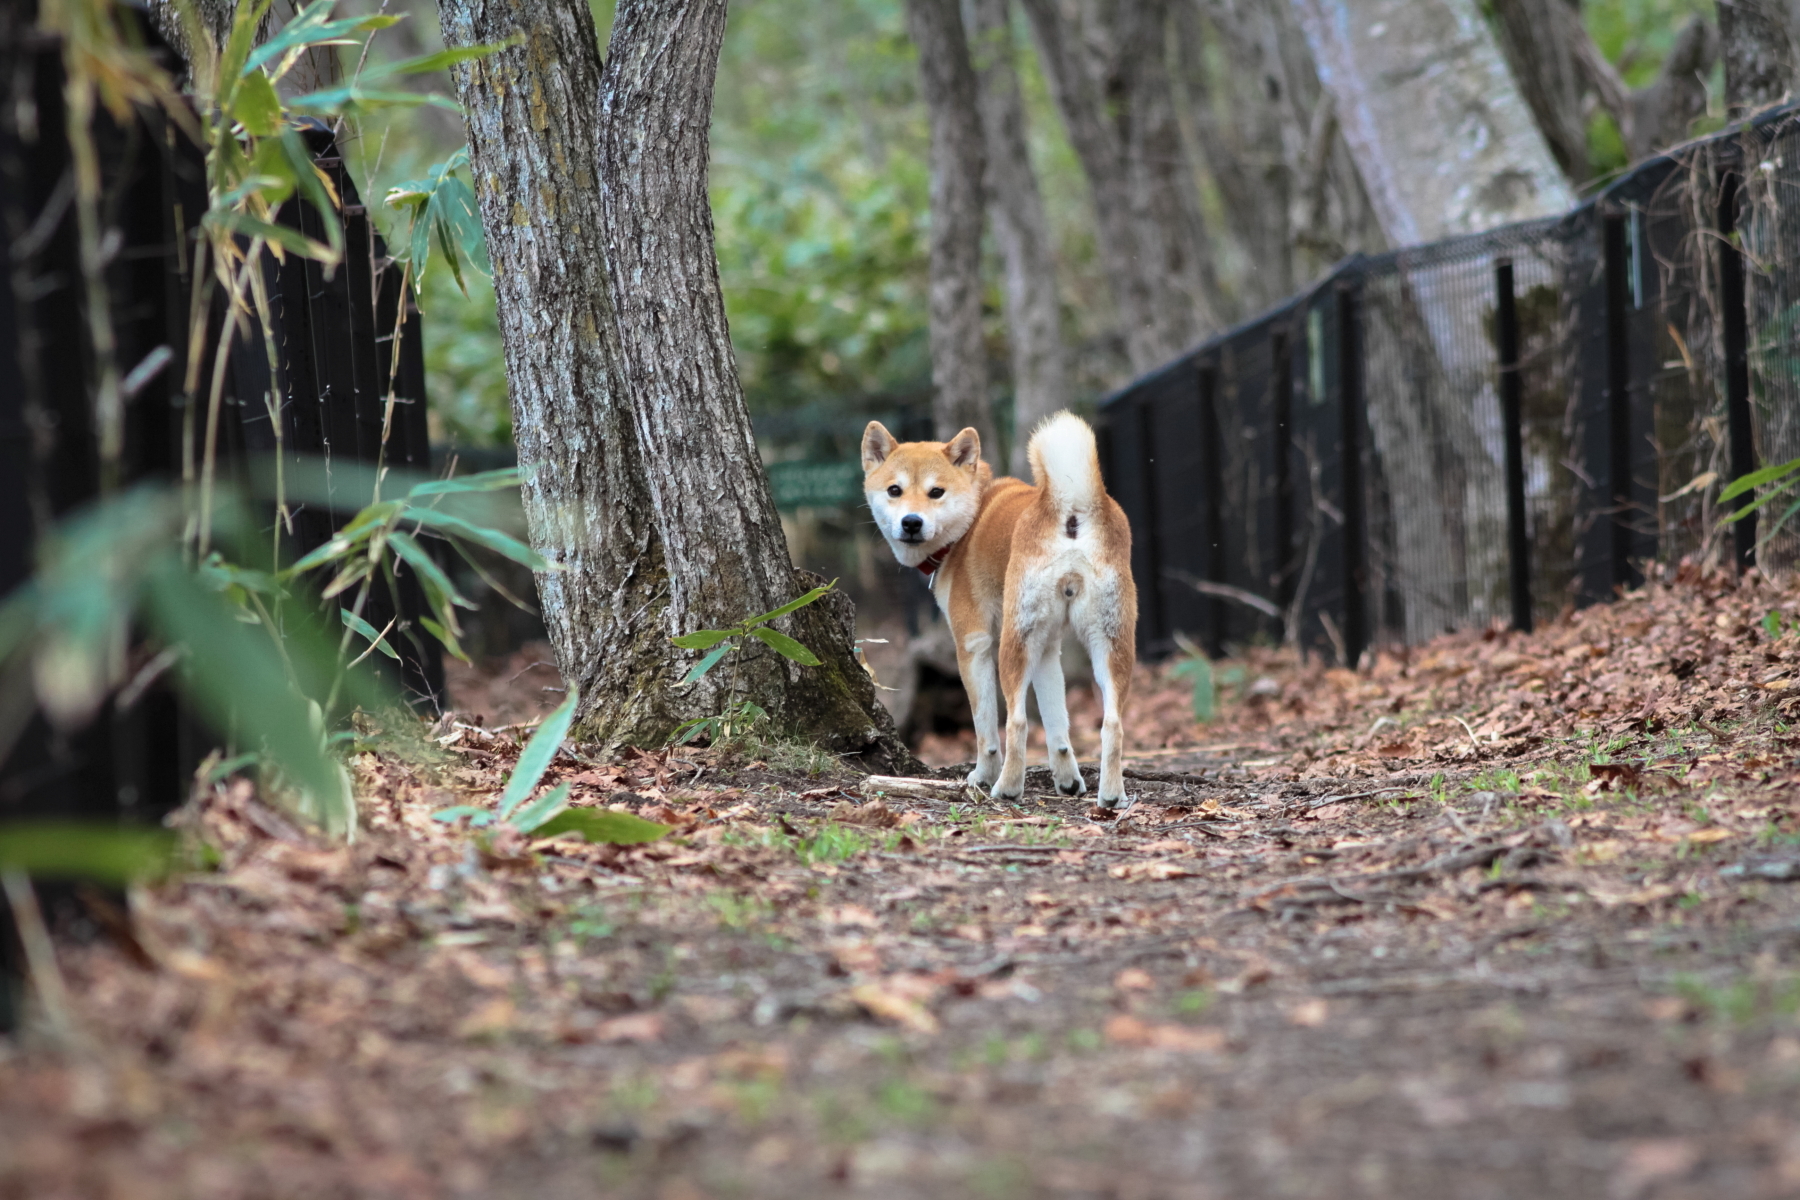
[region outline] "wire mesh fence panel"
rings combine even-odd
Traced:
[[[1741,190],[1736,218],[1745,262],[1748,379],[1755,457],[1761,463],[1774,465],[1800,458],[1800,124],[1791,122],[1745,135]],[[1800,512],[1793,511],[1800,492],[1783,494],[1758,513],[1759,563],[1769,569],[1792,569],[1800,557]]]
[[[1145,547],[1133,569],[1157,573],[1144,648],[1153,652],[1192,623],[1214,653],[1259,637],[1284,636],[1352,663],[1369,643],[1422,641],[1447,630],[1507,621],[1522,629],[1569,606],[1609,600],[1660,560],[1790,569],[1800,555],[1800,471],[1764,484],[1765,509],[1733,527],[1722,522],[1721,489],[1762,466],[1800,460],[1800,108],[1793,105],[1640,164],[1569,214],[1344,263],[1309,292],[1204,344],[1183,360],[1192,376],[1165,369],[1104,401],[1110,459]],[[1171,591],[1166,580],[1198,574],[1201,599]],[[1191,400],[1172,380],[1192,380]]]

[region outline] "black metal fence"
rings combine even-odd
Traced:
[[[35,547],[50,523],[100,497],[101,465],[91,392],[95,354],[87,339],[69,146],[63,135],[61,46],[36,32],[28,15],[0,25],[0,88],[8,97],[0,129],[0,230],[4,230],[9,272],[0,299],[0,598],[29,576]],[[328,128],[305,133],[318,166],[332,177],[342,201],[346,259],[334,272],[297,257],[267,264],[281,404],[271,413],[270,366],[261,329],[234,336],[223,384],[217,447],[223,475],[242,482],[251,463],[281,454],[293,468],[305,461],[373,463],[378,453],[398,327],[397,409],[384,460],[391,466],[430,470],[420,319],[348,175]],[[153,110],[116,124],[101,111],[94,130],[103,168],[101,211],[108,264],[104,273],[121,371],[128,374],[121,481],[180,480],[184,458],[195,459],[211,380],[212,349],[227,320],[221,300],[208,315],[208,348],[195,397],[184,392],[199,222],[207,206],[202,152]],[[155,817],[181,801],[206,738],[182,717],[171,693],[153,688],[129,705],[112,705],[81,734],[59,734],[38,716],[0,765],[0,820],[29,815]],[[345,483],[343,497],[297,508],[283,552],[287,562],[320,544],[368,499]],[[442,667],[433,642],[396,639],[403,656],[398,683],[414,698],[434,699],[442,690]],[[276,218],[322,241],[319,215],[295,199]],[[398,604],[408,617],[426,611],[417,581],[401,568]],[[394,598],[375,588],[367,615],[379,629],[394,615]],[[184,421],[189,404],[200,407],[201,420]]]
[[[1699,554],[1785,568],[1800,548],[1788,529],[1759,541],[1754,518],[1722,526],[1718,490],[1760,464],[1800,457],[1800,109],[1784,109],[1641,165],[1567,215],[1347,261],[1311,289],[1104,399],[1099,419],[1107,485],[1132,520],[1142,651],[1164,654],[1183,633],[1216,654],[1232,644],[1286,635],[1349,664],[1374,644],[1417,642],[1448,630],[1503,621],[1528,630],[1537,616],[1604,600],[1641,579],[1645,564]]]

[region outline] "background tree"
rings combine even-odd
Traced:
[[[1772,105],[1792,96],[1800,79],[1800,15],[1792,5],[1778,0],[1718,0],[1719,31],[1722,45],[1726,102],[1735,111],[1751,111]]]
[[[788,601],[800,591],[751,436],[720,297],[706,184],[707,132],[725,9],[723,0],[624,0],[617,12],[603,65],[589,8],[582,0],[441,0],[445,43],[457,47],[520,37],[522,44],[455,72],[495,278],[526,508],[535,547],[560,569],[539,578],[544,617],[564,678],[581,689],[583,735],[606,745],[660,743],[681,721],[719,711],[727,684],[711,675],[689,688],[678,686],[694,655],[671,646],[670,636],[729,624]],[[743,687],[773,713],[780,729],[890,762],[907,759],[851,652],[847,612],[822,604],[789,617],[792,632],[825,662],[808,671],[755,648],[745,654]]]
[[[1002,293],[1010,348],[1014,401],[1010,472],[1024,479],[1029,471],[1025,451],[1031,430],[1046,417],[1067,407],[1070,397],[1067,359],[1061,329],[1061,310],[1050,227],[1030,155],[1025,108],[1016,67],[1016,47],[1007,0],[964,0],[963,11],[970,39],[986,153],[986,195],[989,216],[1002,267]]]
[[[948,440],[965,426],[980,432],[983,456],[992,462],[1002,462],[987,392],[986,354],[982,336],[981,238],[983,223],[983,180],[987,164],[973,67],[957,0],[906,0],[907,26],[917,48],[922,91],[930,121],[930,328],[934,424],[938,438]]]

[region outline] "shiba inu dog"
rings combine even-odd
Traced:
[[[1090,658],[1103,703],[1102,747],[1097,802],[1107,809],[1127,806],[1122,773],[1122,721],[1135,663],[1136,591],[1130,571],[1130,530],[1122,509],[1104,492],[1093,431],[1082,419],[1065,412],[1046,419],[1033,434],[1027,450],[1034,483],[991,475],[975,429],[964,429],[948,442],[899,443],[879,421],[868,424],[862,440],[865,492],[879,529],[901,563],[926,574],[954,637],[961,677],[971,699],[978,743],[976,766],[967,779],[1001,800],[1022,795],[1026,765],[1026,687],[1035,689],[1056,785],[1067,796],[1087,790],[1072,750],[1060,655],[1065,630],[1072,628]],[[999,734],[1001,697],[1007,712],[1004,762]]]

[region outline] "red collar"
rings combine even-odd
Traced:
[[[928,578],[934,575],[947,556],[957,543],[953,542],[940,548],[916,565],[916,569],[922,574]]]

